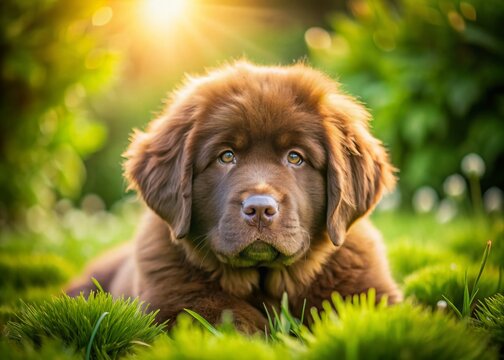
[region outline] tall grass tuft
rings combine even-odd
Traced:
[[[304,320],[306,303],[306,299],[304,300],[303,305],[299,319],[292,314],[291,313],[289,307],[288,294],[284,292],[281,300],[279,313],[274,307],[271,307],[271,314],[270,312],[265,304],[264,305],[265,312],[268,320],[268,329],[265,329],[266,339],[270,338],[275,341],[288,341],[288,336],[294,336],[303,342],[301,335],[301,330]]]
[[[469,317],[472,315],[473,307],[476,297],[479,291],[479,283],[487,262],[490,253],[492,242],[488,241],[484,251],[478,274],[477,275],[471,288],[469,291],[469,283],[467,274],[467,270],[464,277],[464,292],[462,300],[462,308],[459,310],[455,304],[447,297],[443,295],[444,299],[460,319]]]
[[[504,352],[504,295],[499,293],[491,297],[479,302],[475,311],[475,315],[477,320],[477,324],[489,331],[494,342],[500,345],[501,348]]]
[[[408,297],[413,296],[418,302],[435,308],[437,304],[445,296],[459,309],[463,309],[464,303],[465,283],[474,284],[478,274],[478,267],[458,264],[453,264],[449,265],[437,265],[424,268],[416,272],[405,278],[403,287],[404,293]],[[497,292],[504,290],[503,283],[499,284],[499,273],[497,269],[489,267],[485,271],[485,275],[479,280],[478,287],[479,290],[475,296],[475,300],[479,300],[493,295]]]
[[[497,357],[494,349],[488,346],[488,340],[486,336],[473,330],[465,324],[444,313],[415,306],[408,302],[390,307],[382,300],[377,306],[374,291],[369,291],[368,296],[364,294],[345,300],[336,294],[332,296],[332,303],[327,302],[323,304],[324,311],[311,310],[314,322],[310,332],[306,331],[302,334],[308,346],[304,358],[311,359],[395,359],[493,359]]]
[[[41,345],[45,338],[58,340],[79,352],[86,353],[86,358],[101,359],[111,359],[131,352],[135,346],[148,346],[158,335],[162,333],[165,325],[155,323],[156,312],[144,313],[145,306],[136,299],[113,299],[112,295],[102,292],[91,292],[87,299],[83,295],[73,298],[63,295],[36,305],[23,304],[23,309],[16,315],[16,319],[7,324],[7,333],[10,338],[21,343],[30,343],[36,346]]]

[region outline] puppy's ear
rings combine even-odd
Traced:
[[[177,238],[182,238],[189,232],[191,216],[192,170],[192,142],[191,137],[194,120],[194,109],[188,106],[172,106],[167,114],[163,115],[149,124],[146,132],[137,131],[133,134],[130,146],[124,155],[127,159],[124,166],[125,170],[125,176],[129,183],[129,187],[138,191],[149,207],[169,224]]]
[[[369,133],[368,122],[370,118],[369,113],[351,97],[339,94],[333,94],[328,96],[321,110],[324,120],[324,124],[327,136],[328,167],[327,172],[328,201],[327,216],[327,229],[332,242],[337,246],[342,246],[348,229],[358,218],[363,216],[373,208],[379,200],[384,190],[391,190],[395,184],[394,168],[390,164],[387,153],[380,142]]]

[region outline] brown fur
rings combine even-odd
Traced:
[[[304,298],[309,306],[318,306],[335,291],[344,296],[356,294],[375,288],[379,299],[386,294],[391,303],[400,301],[401,295],[390,275],[379,234],[366,218],[385,190],[393,187],[395,180],[386,152],[368,130],[369,113],[352,98],[341,93],[337,83],[305,65],[286,67],[260,67],[241,62],[214,71],[204,77],[192,79],[175,94],[165,113],[149,125],[146,132],[137,132],[126,154],[125,172],[131,186],[139,192],[152,211],[148,211],[131,250],[123,249],[122,261],[91,266],[82,279],[76,281],[68,292],[74,294],[83,289],[90,289],[89,276],[94,275],[115,295],[138,296],[159,311],[159,320],[173,320],[185,308],[191,308],[216,324],[223,309],[231,309],[237,325],[245,331],[264,329],[263,303],[277,306],[283,291],[287,292],[294,311],[299,311]],[[278,202],[279,210],[270,226],[263,227],[250,226],[240,215],[244,200],[253,195],[268,195]],[[259,239],[277,250],[279,255],[274,261],[263,263],[243,259],[243,251]],[[299,166],[288,163],[285,156],[292,150],[297,151],[306,160]],[[216,160],[225,149],[234,151],[237,163],[229,164]]]

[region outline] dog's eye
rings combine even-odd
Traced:
[[[301,155],[298,152],[292,151],[288,153],[287,158],[288,162],[291,164],[299,166],[300,165],[303,163],[303,159]]]
[[[225,164],[235,163],[235,156],[233,152],[229,150],[227,150],[220,154],[219,159],[219,161]]]

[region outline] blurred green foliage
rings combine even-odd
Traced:
[[[439,190],[445,177],[459,171],[459,164],[465,154],[476,151],[486,162],[488,171],[483,180],[483,188],[504,184],[504,174],[501,169],[504,163],[504,42],[501,35],[504,18],[504,2],[500,0],[439,1],[435,0],[350,0],[348,4],[349,14],[338,13],[331,21],[334,31],[330,48],[311,50],[313,62],[340,79],[347,91],[362,98],[374,115],[374,131],[389,147],[394,164],[400,169],[401,189],[407,200],[418,186],[429,185]]]
[[[416,244],[409,242],[402,241],[389,247],[388,254],[391,271],[394,277],[398,281],[403,281],[406,276],[414,272],[427,266],[442,264],[451,264],[455,263],[460,264],[466,264],[469,262],[462,256],[454,253],[446,249],[440,249],[436,246],[423,244]]]
[[[112,73],[117,58],[106,46],[105,39],[91,22],[91,14],[106,3],[100,0],[84,1],[43,0],[35,2],[6,0],[0,3],[0,75],[1,85],[0,111],[2,118],[0,125],[0,222],[23,220],[26,209],[36,205],[43,210],[52,206],[58,197],[74,198],[79,195],[85,176],[83,159],[102,145],[106,137],[107,129],[95,119],[86,104],[86,95],[101,88]]]
[[[468,268],[459,264],[453,263],[449,265],[438,265],[425,267],[415,272],[404,279],[404,294],[408,297],[413,297],[421,303],[436,307],[439,301],[443,299],[443,295],[449,299],[460,309],[462,305],[464,286],[465,273],[468,269],[468,279],[471,287],[478,273],[479,268],[475,266]],[[504,285],[499,282],[499,273],[497,269],[493,268],[486,268],[478,286],[479,290],[477,294],[477,299],[482,299],[497,293],[504,291]]]
[[[14,257],[11,253],[7,256],[2,254],[0,257],[0,273],[2,273],[2,277],[0,280],[0,287],[11,286],[19,290],[35,286],[47,286],[53,284],[61,284],[68,280],[69,276],[75,271],[69,263],[60,257],[49,254],[45,254],[42,256],[29,256],[25,254],[18,254]]]

